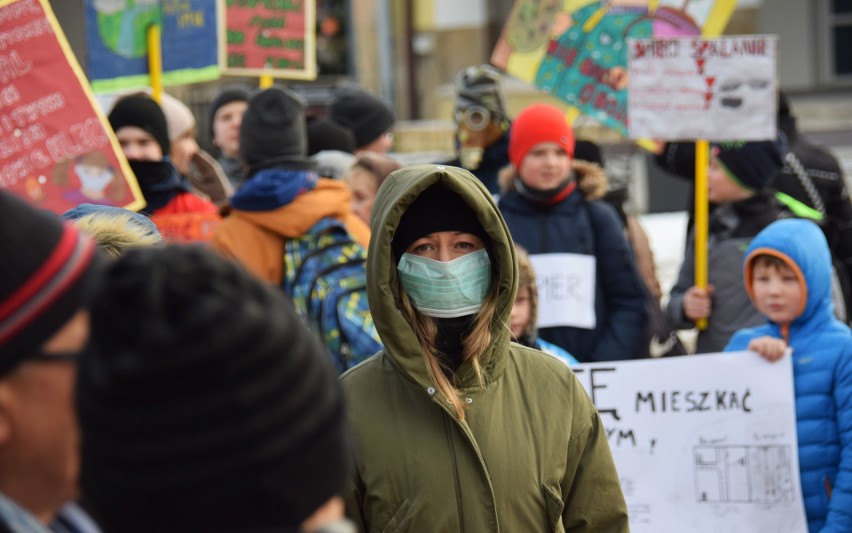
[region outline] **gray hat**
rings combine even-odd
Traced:
[[[475,106],[481,106],[488,110],[496,122],[507,118],[506,106],[501,84],[501,77],[499,72],[489,65],[468,66],[457,74],[455,82],[455,91],[456,95],[455,104],[456,110],[462,110]]]

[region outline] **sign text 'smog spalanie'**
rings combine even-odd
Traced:
[[[795,406],[791,355],[771,364],[750,351],[648,360],[583,364],[572,367],[600,413],[627,503],[633,533],[746,533],[765,532],[806,533],[807,529],[799,479]]]
[[[100,110],[95,103],[87,82],[46,0],[0,0],[0,187],[12,190],[43,208],[60,213],[81,203],[111,205],[137,210],[145,205],[132,173],[120,153],[120,149]]]
[[[261,76],[266,75],[288,79],[316,79],[315,23],[316,11],[315,1],[297,0],[285,2],[244,2],[237,0],[219,0],[223,20],[220,26],[220,66],[223,73],[238,76]]]
[[[149,73],[147,31],[152,24],[158,24],[161,30],[162,81],[164,85],[186,84],[216,79],[220,76],[217,59],[217,12],[215,0],[85,0],[85,14],[88,76],[95,92],[101,93],[150,87]]]
[[[748,35],[706,39],[689,38],[673,39],[632,39],[628,40],[629,104],[629,134],[631,138],[645,137],[666,140],[700,139],[713,141],[774,139],[776,135],[777,91],[777,37],[762,35]]]

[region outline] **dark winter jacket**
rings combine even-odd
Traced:
[[[597,165],[575,161],[574,167],[579,187],[564,200],[554,205],[544,207],[530,202],[513,189],[500,197],[499,206],[515,242],[525,248],[529,254],[570,253],[588,255],[596,257],[595,311],[596,325],[592,330],[573,327],[540,328],[540,337],[564,348],[581,362],[631,359],[635,356],[646,317],[644,289],[615,209],[603,202],[586,200],[584,180],[603,180],[605,190],[605,177]]]
[[[721,351],[737,329],[759,325],[765,320],[752,305],[743,283],[742,264],[745,250],[752,238],[770,223],[787,214],[773,197],[773,192],[768,190],[745,200],[719,205],[710,216],[708,240],[708,283],[714,287],[712,298],[712,309],[706,329],[698,332],[696,353],[713,353]],[[690,233],[677,281],[671,291],[667,311],[678,328],[691,328],[695,326],[683,315],[683,302],[686,291],[695,284],[694,255],[694,233]]]

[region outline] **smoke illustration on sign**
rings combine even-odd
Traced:
[[[702,445],[693,448],[696,497],[697,503],[792,503],[794,494],[790,459],[791,453],[790,447],[785,445],[765,446],[712,446]]]

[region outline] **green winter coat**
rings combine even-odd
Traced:
[[[363,531],[472,532],[532,532],[551,531],[628,532],[626,507],[601,420],[581,385],[567,366],[552,357],[510,342],[508,323],[517,287],[518,269],[510,234],[497,208],[484,186],[468,172],[454,167],[422,165],[399,170],[384,182],[374,203],[367,270],[369,304],[385,349],[341,377],[346,392],[356,465],[356,478],[345,495],[348,514]],[[486,374],[486,387],[480,387],[469,363],[461,364],[454,378],[467,404],[465,422],[458,421],[451,406],[431,384],[414,331],[397,309],[398,281],[390,243],[404,209],[424,190],[438,181],[459,194],[473,207],[490,238],[499,293],[496,317],[491,329],[494,340],[482,359]]]

